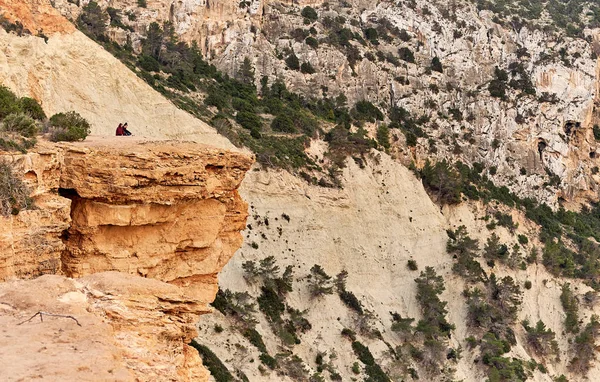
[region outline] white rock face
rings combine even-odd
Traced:
[[[90,122],[93,135],[114,135],[118,124],[127,121],[134,135],[166,139],[186,139],[230,149],[236,149],[233,145],[211,127],[178,108],[153,89],[110,54],[79,32],[68,34],[55,34],[45,43],[43,39],[34,37],[18,37],[0,30],[0,82],[11,89],[19,96],[30,96],[38,99],[47,115],[75,110]]]
[[[391,312],[397,312],[403,317],[421,318],[414,280],[426,266],[431,266],[444,278],[446,289],[440,299],[448,302],[449,322],[457,326],[447,346],[463,349],[462,358],[455,366],[454,380],[479,381],[486,378],[482,368],[473,366],[479,355],[477,351],[468,350],[464,339],[474,333],[466,325],[466,304],[462,292],[466,286],[460,276],[452,272],[453,258],[446,253],[447,230],[466,224],[471,237],[479,240],[481,248],[490,233],[482,219],[486,212],[484,205],[474,204],[442,209],[433,204],[414,175],[385,154],[377,154],[378,159],[370,159],[364,170],[350,160],[343,174],[344,190],[333,190],[310,186],[286,173],[269,171],[250,171],[242,185],[241,193],[250,206],[249,226],[245,233],[245,243],[219,275],[220,288],[238,292],[248,292],[255,297],[260,295],[259,285],[246,283],[242,264],[247,261],[258,261],[273,255],[282,270],[288,265],[294,265],[293,290],[285,301],[290,306],[303,312],[314,328],[300,336],[301,343],[293,347],[293,352],[303,360],[311,375],[316,372],[315,358],[319,352],[326,353],[334,368],[346,380],[367,378],[362,374],[355,376],[350,367],[357,359],[348,340],[341,336],[341,329],[346,328],[358,331],[359,316],[346,307],[335,293],[319,299],[311,299],[307,287],[307,277],[313,264],[319,264],[331,277],[343,270],[348,270],[347,289],[356,295],[366,309],[374,313],[371,326],[381,332],[383,340],[394,347],[402,343],[401,336],[391,330]],[[560,301],[561,281],[548,273],[540,263],[523,270],[512,270],[497,265],[493,270],[484,265],[486,272],[494,272],[500,277],[510,275],[521,287],[528,279],[534,286],[528,290],[524,288],[523,304],[517,322],[527,319],[531,322],[541,320],[557,334],[561,355],[560,362],[546,362],[549,374],[534,372],[531,381],[551,381],[551,375],[569,374],[569,343],[563,332],[564,318]],[[260,373],[257,367],[259,352],[241,333],[234,322],[216,311],[200,323],[199,341],[213,350],[232,372],[240,370],[252,381],[289,381],[298,380],[272,372]],[[402,377],[401,367],[395,363],[386,345],[380,339],[361,336],[360,341],[369,348],[381,366],[398,378]],[[258,328],[271,356],[283,352],[285,348],[262,314],[258,312]],[[517,343],[508,355],[526,359],[535,358],[527,348],[524,330],[516,324]],[[518,233],[534,238],[538,229],[524,220],[521,215],[514,215],[515,221],[520,223]],[[495,231],[510,248],[516,237],[502,227]],[[421,379],[436,381],[447,380],[440,374],[426,375],[417,363]],[[575,281],[572,285],[580,294],[591,289]],[[417,261],[419,271],[411,271],[406,267],[409,259]],[[589,375],[590,381],[600,376],[600,367],[595,366]],[[584,321],[593,313],[582,305]],[[224,333],[214,333],[215,324],[224,327]]]

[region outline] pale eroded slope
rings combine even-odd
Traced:
[[[448,302],[449,320],[456,328],[448,346],[463,349],[462,358],[456,365],[455,380],[475,381],[485,379],[484,369],[473,362],[479,358],[479,350],[469,351],[464,339],[472,334],[466,326],[466,301],[462,293],[465,287],[462,278],[452,272],[453,258],[446,253],[447,230],[464,224],[473,238],[479,239],[481,248],[490,233],[481,217],[486,214],[483,204],[463,204],[458,207],[441,210],[428,197],[418,179],[407,169],[384,154],[375,154],[379,159],[370,159],[366,168],[362,169],[350,160],[343,174],[344,189],[336,190],[314,187],[284,172],[250,171],[240,189],[250,206],[249,228],[245,232],[245,243],[219,275],[220,288],[241,292],[248,291],[254,296],[260,295],[259,285],[250,285],[245,282],[242,264],[247,260],[257,261],[273,255],[282,270],[288,265],[294,265],[294,289],[286,300],[291,307],[307,311],[306,316],[314,328],[300,335],[301,343],[292,349],[310,368],[309,376],[316,371],[315,359],[319,351],[338,355],[331,362],[345,380],[365,377],[352,374],[351,365],[358,360],[348,340],[339,334],[344,327],[357,330],[357,315],[344,306],[336,294],[316,300],[309,299],[306,277],[314,264],[319,264],[332,276],[345,269],[349,273],[347,290],[354,292],[365,308],[376,313],[372,326],[381,331],[384,339],[394,346],[401,343],[400,337],[391,330],[391,312],[397,311],[404,317],[421,318],[414,280],[426,266],[431,266],[444,278],[446,289],[441,299]],[[524,344],[524,333],[519,322],[526,318],[533,322],[542,319],[557,335],[561,351],[561,361],[557,362],[535,357],[538,362],[545,362],[549,374],[534,373],[533,381],[551,381],[553,376],[568,373],[567,365],[572,356],[563,328],[564,314],[559,298],[563,279],[558,279],[549,274],[541,264],[532,264],[525,270],[509,270],[498,266],[492,270],[484,264],[486,273],[494,272],[500,277],[511,275],[523,290],[523,302],[516,326],[517,342],[509,355],[528,360],[533,356]],[[212,349],[232,372],[241,370],[253,381],[280,381],[286,378],[274,372],[263,374],[259,372],[258,351],[241,335],[232,321],[216,311],[200,323],[199,341]],[[261,333],[271,356],[286,351],[262,314],[258,312],[255,316],[260,320],[257,330]],[[381,365],[393,371],[395,367],[383,341],[361,337],[360,341],[369,347]],[[535,238],[535,227],[515,215],[520,224],[518,232]],[[516,238],[502,227],[494,230],[510,247]],[[569,280],[579,295],[590,289],[573,280]],[[420,270],[416,272],[406,269],[409,258],[417,261]],[[442,376],[420,375],[423,380],[444,381]],[[589,380],[596,380],[600,371],[596,365],[589,374]],[[581,304],[583,322],[587,322],[591,312]],[[522,286],[528,279],[534,286],[528,291]],[[215,324],[226,328],[222,334],[214,331]],[[399,370],[389,374],[400,378],[402,374]],[[570,374],[569,380],[581,380]],[[266,217],[269,222],[268,228],[263,222]],[[281,214],[290,216],[289,223]],[[251,248],[254,241],[259,249]]]
[[[184,139],[191,140],[223,148],[236,149],[233,145],[211,127],[177,107],[153,89],[113,56],[80,32],[51,35],[46,44],[42,38],[27,36],[22,37],[0,30],[0,84],[7,86],[19,96],[30,96],[37,99],[49,116],[55,113],[73,110],[78,112],[91,123],[93,135],[114,135],[118,123],[127,121],[134,134],[156,138]]]

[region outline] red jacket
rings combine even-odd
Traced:
[[[116,130],[116,136],[123,136],[124,134],[124,133],[123,129],[121,125],[120,124]]]

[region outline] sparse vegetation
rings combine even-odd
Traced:
[[[332,277],[327,274],[320,265],[314,264],[311,270],[309,281],[309,290],[312,298],[317,298],[329,294],[333,294],[333,286]]]
[[[486,276],[478,261],[474,260],[479,256],[477,252],[479,250],[478,241],[469,237],[465,226],[459,226],[455,231],[449,230],[447,232],[449,238],[446,249],[449,254],[453,256],[456,260],[452,268],[455,273],[460,275],[466,280],[470,282],[477,282],[485,280]]]
[[[199,343],[195,340],[191,340],[193,341],[189,344],[193,347],[198,351],[203,361],[203,365],[207,367],[215,381],[220,382],[232,382],[236,380],[224,364],[221,361],[208,347]]]
[[[570,370],[581,375],[586,375],[592,365],[592,363],[596,358],[596,353],[597,349],[596,345],[596,341],[600,333],[600,323],[597,315],[592,315],[590,321],[575,339],[573,347],[573,354],[575,355],[570,364]]]
[[[565,329],[567,333],[579,333],[579,327],[578,302],[571,289],[569,283],[562,284],[560,300],[566,315],[564,325],[565,323]]]
[[[423,335],[425,339],[424,342],[425,346],[429,348],[431,356],[428,362],[433,365],[439,364],[441,359],[445,354],[444,346],[446,339],[450,337],[451,332],[455,327],[447,321],[447,303],[440,300],[439,296],[445,289],[443,278],[436,274],[435,270],[431,267],[426,267],[415,281],[417,285],[417,300],[420,306],[423,318],[418,322],[415,330]]]
[[[549,355],[558,356],[559,350],[558,343],[555,339],[556,335],[551,329],[547,328],[540,319],[534,327],[531,327],[526,319],[522,324],[525,329],[527,334],[526,337],[527,342],[535,354],[544,356]]]
[[[14,172],[13,165],[1,158],[0,163],[0,216],[4,216],[4,217],[18,214],[21,210],[33,208],[34,205],[33,200],[30,196],[30,191],[18,175]]]
[[[76,112],[72,111],[65,113],[59,113],[52,116],[49,121],[50,129],[50,140],[55,142],[60,141],[80,141],[85,139],[89,135],[91,130],[89,122]]]

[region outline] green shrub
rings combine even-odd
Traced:
[[[395,312],[394,313],[390,312],[392,316],[392,323],[391,330],[395,332],[405,332],[410,333],[413,329],[412,323],[416,320],[413,318],[404,318],[399,314]]]
[[[20,210],[33,208],[33,200],[30,196],[30,190],[14,172],[12,164],[10,164],[4,160],[0,160],[0,215],[3,216],[16,215]]]
[[[577,299],[571,289],[569,283],[564,283],[561,288],[561,294],[560,298],[562,306],[566,314],[564,325],[567,333],[575,333],[579,332],[579,322],[578,307],[578,303]]]
[[[411,63],[415,63],[415,59],[414,54],[410,49],[406,47],[401,47],[398,52],[399,54],[399,58],[404,61]]]
[[[363,310],[362,305],[358,299],[354,294],[353,292],[343,290],[339,292],[338,293],[338,294],[342,302],[348,307],[356,312],[360,315],[364,314],[363,313]]]
[[[30,117],[36,120],[42,121],[46,119],[46,115],[41,106],[35,99],[28,97],[23,97],[18,100],[18,104],[20,111],[21,111]]]
[[[318,15],[315,9],[309,6],[307,6],[302,9],[301,14],[303,17],[311,21],[315,21],[318,19]]]
[[[555,333],[550,329],[546,327],[543,321],[539,320],[534,328],[529,326],[529,322],[526,319],[522,324],[527,333],[526,338],[528,344],[536,354],[544,356],[549,355],[558,355],[559,351],[558,344],[555,338]]]
[[[445,159],[432,165],[430,161],[427,160],[424,167],[419,171],[424,186],[432,193],[437,196],[440,203],[445,204],[459,204],[462,200],[461,196],[462,182],[460,174],[454,169],[450,165]]]
[[[281,321],[281,317],[285,309],[285,304],[275,290],[271,287],[263,286],[261,289],[261,295],[257,299],[258,305],[259,303],[259,308],[265,315],[270,322],[277,323]]]
[[[199,344],[195,339],[189,344],[193,347],[198,351],[203,361],[203,365],[207,367],[215,381],[220,382],[232,382],[236,380],[224,364],[220,360],[209,348],[203,345]]]
[[[383,121],[384,117],[383,113],[374,105],[370,101],[363,100],[356,103],[352,113],[354,118],[358,120],[366,121],[371,122],[375,122],[376,120]]]
[[[525,289],[530,290],[532,287],[532,282],[528,280],[526,281],[525,281],[524,285]]]
[[[90,133],[90,124],[80,115],[73,111],[65,113],[59,113],[52,116],[49,121],[51,128],[50,140],[54,142],[61,141],[83,141]]]
[[[315,264],[311,267],[308,285],[311,296],[313,298],[319,297],[324,295],[333,293],[333,288],[332,277],[327,274],[320,265]]]
[[[308,74],[314,74],[316,71],[313,67],[309,62],[304,62],[300,67],[300,69],[301,73]]]
[[[447,321],[446,316],[448,312],[446,308],[447,302],[440,301],[439,296],[445,289],[443,278],[436,274],[435,270],[431,267],[426,267],[415,281],[417,285],[417,300],[420,306],[423,318],[417,323],[417,331],[421,332],[427,340],[439,340],[449,337],[452,330],[454,330],[454,326]]]
[[[368,347],[363,345],[357,341],[352,342],[352,347],[355,353],[358,357],[361,362],[366,365],[365,370],[369,381],[378,382],[390,382],[390,379],[376,362]]]
[[[292,70],[298,70],[300,69],[300,65],[298,57],[293,53],[286,58],[285,62],[287,67]]]
[[[243,336],[248,339],[250,343],[256,347],[261,353],[267,353],[267,349],[265,344],[260,333],[255,329],[251,328],[246,328],[242,333]]]
[[[485,280],[485,273],[478,262],[475,259],[479,256],[477,252],[479,249],[478,241],[469,237],[465,226],[459,226],[455,231],[450,230],[446,231],[449,237],[446,248],[447,252],[452,255],[456,260],[452,268],[455,273],[462,276],[467,282],[476,282]]]
[[[593,133],[595,140],[600,141],[600,126],[596,124],[593,127]]]
[[[592,366],[593,362],[596,358],[596,352],[597,350],[596,341],[600,333],[600,322],[597,315],[592,315],[590,321],[575,339],[573,352],[575,355],[569,366],[570,370],[581,375],[586,375]]]
[[[518,234],[518,240],[519,244],[524,245],[528,244],[529,240],[525,235]]]
[[[418,266],[416,261],[412,259],[410,260],[408,260],[407,265],[408,269],[412,271],[414,271],[418,270]]]
[[[317,48],[319,44],[317,39],[311,36],[310,36],[306,38],[305,41],[306,44],[314,49],[316,49]]]
[[[260,131],[262,128],[262,120],[259,116],[254,113],[246,111],[241,111],[236,114],[235,120],[244,128],[253,131],[253,130]]]
[[[0,86],[0,120],[6,117],[7,115],[20,112],[19,111],[18,99],[16,96],[11,90],[4,86]]]
[[[96,1],[91,1],[83,7],[82,11],[77,20],[77,23],[82,30],[92,38],[102,40],[106,39],[105,35],[107,26],[109,19],[109,15],[105,12],[102,9]]]
[[[387,126],[383,124],[381,124],[377,129],[377,135],[376,133],[378,143],[386,150],[390,149],[391,145],[389,137],[389,130]]]
[[[23,113],[13,113],[6,116],[2,122],[2,130],[8,132],[18,133],[22,136],[31,138],[35,136],[38,132],[38,128],[36,123],[34,119]]]
[[[294,122],[291,117],[287,114],[280,114],[274,118],[271,124],[271,127],[273,131],[288,133],[294,133],[297,131]]]
[[[431,64],[431,70],[436,71],[440,73],[443,73],[443,67],[439,58],[437,56],[433,58]]]
[[[159,63],[154,57],[141,54],[143,55],[138,56],[138,66],[143,69],[149,72],[159,72],[160,70],[160,65]]]
[[[273,370],[278,367],[278,365],[277,360],[268,354],[266,353],[261,353],[259,357],[262,363],[268,367]]]

